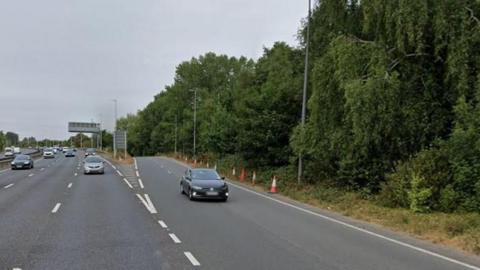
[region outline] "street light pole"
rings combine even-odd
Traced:
[[[117,129],[117,99],[113,99],[114,105],[114,124],[113,141],[114,159],[116,158],[117,151],[115,141],[115,133]]]
[[[178,118],[177,120],[178,116],[176,114],[175,116],[175,137],[174,152],[176,157],[177,153],[177,134]]]
[[[306,107],[307,90],[308,80],[308,71],[309,49],[310,32],[311,10],[311,0],[308,0],[308,6],[307,29],[307,35],[305,53],[304,81],[303,90],[302,103],[301,126],[302,137],[303,139],[304,127],[305,129]],[[302,184],[301,183],[303,176],[303,153],[299,153],[298,172],[298,184]]]
[[[193,157],[196,161],[196,119],[197,101],[197,90],[195,87],[194,92],[194,121],[193,138]]]

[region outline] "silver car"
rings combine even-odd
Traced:
[[[84,167],[84,174],[104,174],[105,163],[103,159],[97,156],[89,156],[84,159],[83,163]]]

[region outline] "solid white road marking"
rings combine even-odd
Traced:
[[[10,184],[5,186],[4,189],[7,189],[13,186],[15,184],[12,183]]]
[[[139,177],[139,172],[137,171],[139,170],[135,171],[137,177]]]
[[[126,178],[123,178],[123,179],[129,187],[131,189],[133,189],[133,186],[128,182]]]
[[[118,170],[115,171],[117,172],[119,176],[123,177],[123,174]]]
[[[70,189],[72,187],[72,183],[69,183],[67,187]]]
[[[415,250],[419,252],[433,256],[455,264],[457,264],[473,270],[480,270],[480,268],[445,256],[404,242],[387,237],[382,235],[350,224],[315,212],[294,205],[265,195],[248,189],[235,184],[229,182],[229,184],[235,187],[240,189],[257,195],[261,197],[295,209],[324,219],[344,226],[367,234],[399,245],[408,248]]]
[[[174,234],[172,233],[169,234],[170,238],[175,242],[173,243],[181,243],[180,239]]]
[[[134,162],[135,170],[138,170],[137,162],[136,158],[134,158]]]
[[[77,176],[78,174],[79,173],[74,173],[74,176]]]
[[[191,252],[184,252],[185,256],[186,256],[193,266],[200,266],[200,264],[196,258],[195,258]]]
[[[157,211],[150,199],[148,195],[149,194],[144,194],[145,198],[145,200],[140,194],[136,194],[136,195],[141,201],[147,209],[151,214],[156,214],[157,212]]]
[[[117,170],[117,168],[113,165],[111,165],[114,170]]]
[[[138,181],[141,189],[144,189],[143,181],[139,178]]]
[[[57,203],[54,208],[53,208],[51,212],[54,213],[56,213],[59,209],[61,205],[61,203]]]
[[[167,226],[164,221],[159,220],[158,222],[161,227],[165,229],[166,227],[167,229]]]
[[[23,270],[20,268],[14,268],[11,270]]]

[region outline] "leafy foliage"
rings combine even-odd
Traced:
[[[338,187],[361,191],[365,194],[380,194],[381,201],[387,205],[404,207],[420,212],[439,210],[446,211],[480,211],[480,58],[480,2],[476,0],[422,0],[414,1],[392,0],[325,0],[317,2],[310,21],[311,39],[311,64],[308,68],[311,79],[308,83],[308,119],[306,125],[299,125],[303,82],[304,50],[279,42],[266,49],[257,61],[209,53],[179,64],[173,84],[165,87],[145,109],[120,120],[118,124],[129,132],[129,148],[134,155],[142,155],[176,151],[185,154],[193,155],[194,107],[196,103],[196,155],[230,158],[233,154],[252,167],[293,168],[300,154],[305,158],[305,176],[310,183],[327,182]],[[306,24],[305,20],[299,31],[300,46],[305,46]]]

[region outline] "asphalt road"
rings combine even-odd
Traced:
[[[480,269],[480,259],[435,246],[301,205],[289,203],[270,195],[256,192],[231,184],[231,197],[227,203],[215,202],[190,201],[179,192],[179,177],[187,167],[173,160],[149,157],[137,158],[135,166],[108,164],[105,175],[83,175],[80,168],[81,158],[66,158],[59,154],[56,159],[36,161],[34,170],[0,171],[0,269],[234,269],[366,269],[433,269],[437,270]]]

